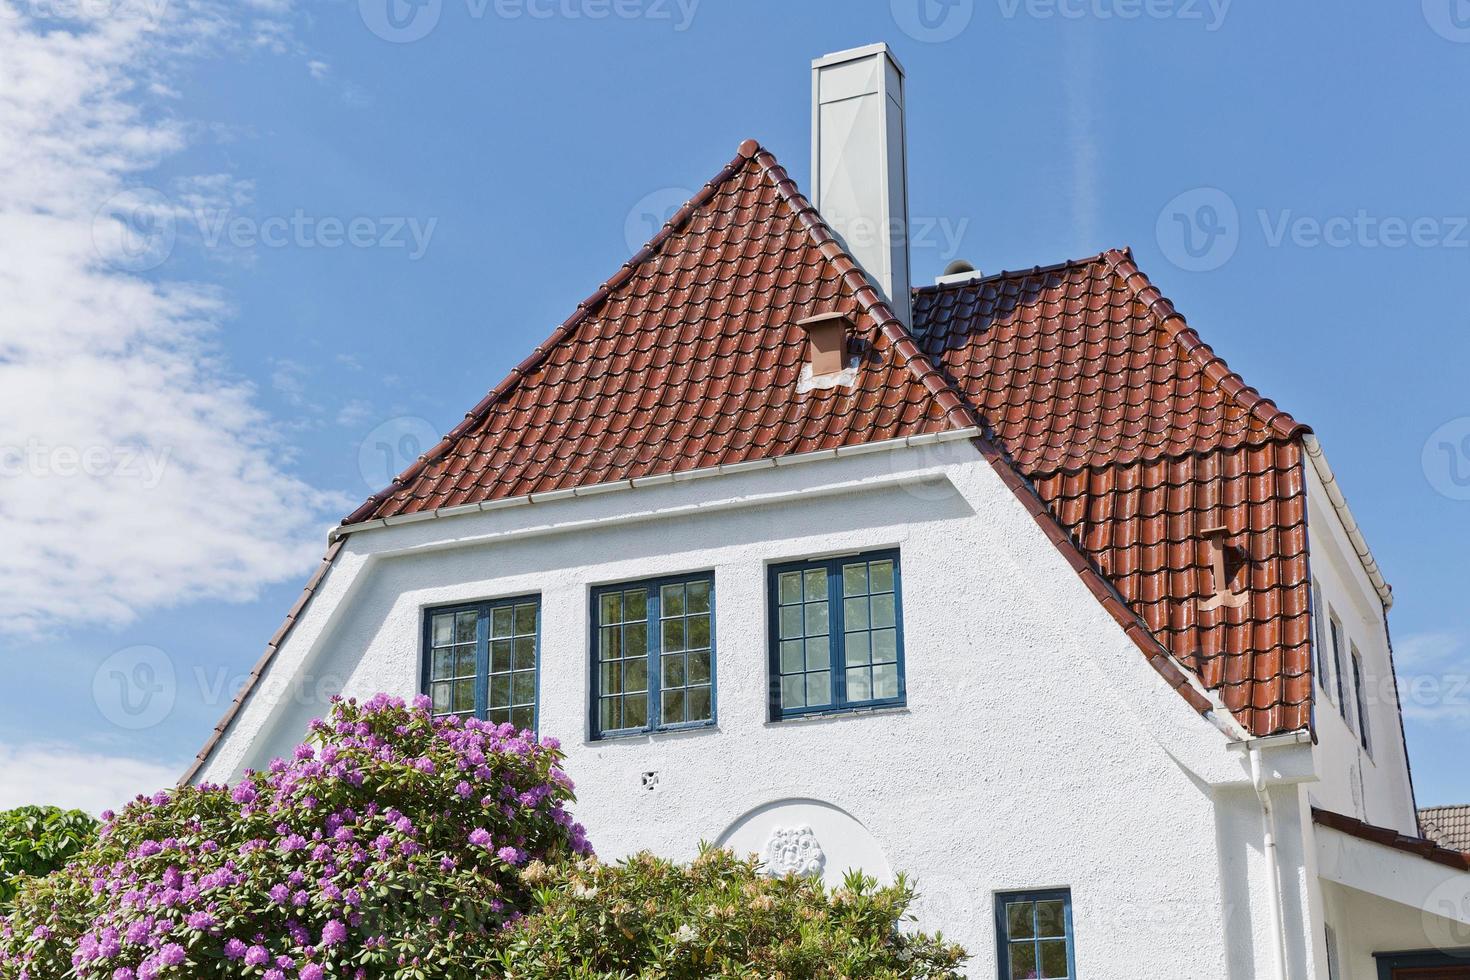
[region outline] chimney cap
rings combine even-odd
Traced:
[[[812,328],[834,321],[846,321],[850,324],[852,320],[851,314],[843,311],[828,311],[800,319],[796,321],[797,325],[810,332]]]
[[[807,362],[812,377],[835,375],[847,368],[848,352],[848,339],[853,327],[852,317],[847,312],[831,311],[800,319],[796,323],[807,335]]]
[[[822,68],[868,57],[881,53],[885,54],[901,75],[906,75],[906,71],[886,42],[878,42],[826,54],[814,59],[811,64],[812,69]]]

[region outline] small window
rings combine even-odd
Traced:
[[[896,705],[904,703],[901,594],[898,555],[895,550],[850,557],[773,566],[770,571],[770,652],[772,719],[851,708]]]
[[[1370,728],[1361,656],[1355,644],[1351,648],[1351,657],[1355,700],[1357,708],[1359,736],[1363,749],[1371,754]]]
[[[1329,617],[1329,627],[1331,639],[1331,648],[1335,678],[1336,699],[1342,717],[1351,729],[1352,725],[1349,702],[1345,696],[1344,683],[1345,674],[1342,650],[1342,628],[1338,618],[1334,615]]]
[[[1311,615],[1314,627],[1315,664],[1318,687],[1324,692],[1328,691],[1329,677],[1327,661],[1327,644],[1325,636],[1326,608],[1322,602],[1320,585],[1314,578],[1311,587]]]
[[[713,724],[715,718],[714,673],[713,574],[707,574],[603,587],[593,591],[593,732],[602,737]]]
[[[1067,889],[1041,892],[1001,894],[996,899],[999,980],[1027,980],[1034,978],[1065,980],[1076,977],[1070,893]]]
[[[424,691],[431,698],[433,715],[474,717],[497,723],[509,722],[521,729],[536,731],[539,648],[539,598],[524,597],[428,611],[425,626]]]

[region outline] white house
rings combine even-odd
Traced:
[[[903,69],[883,44],[822,57],[813,64],[813,198],[806,198],[768,151],[752,141],[421,460],[342,522],[321,566],[185,780],[224,782],[290,748],[329,694],[430,693],[438,710],[512,720],[563,740],[589,835],[605,859],[645,848],[687,858],[702,838],[761,853],[776,872],[911,874],[921,890],[920,922],[966,945],[975,977],[1190,978],[1470,978],[1470,856],[1420,838],[1385,623],[1391,597],[1311,430],[1258,394],[1214,354],[1123,251],[994,276],[962,268],[917,289],[909,283]]]

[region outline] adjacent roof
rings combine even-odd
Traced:
[[[1470,803],[1461,805],[1441,806],[1420,809],[1418,813],[1421,829],[1424,836],[1447,848],[1460,851],[1470,851]]]
[[[1121,250],[1088,259],[915,291],[914,316],[916,340],[980,414],[1016,467],[1151,632],[1210,688],[1253,735],[1267,735],[1310,727],[1312,698],[1305,489],[1301,436],[1310,431],[1245,384],[1199,337]],[[1235,585],[1249,596],[1245,606],[1203,610],[1200,602],[1216,593],[1209,545],[1200,532],[1221,526],[1243,566]]]
[[[1247,732],[1259,736],[1311,728],[1311,676],[1303,439],[1310,431],[1244,383],[1198,336],[1123,251],[915,291],[913,333],[901,323],[770,152],[747,140],[732,161],[424,456],[342,521],[349,528],[443,509],[905,438],[986,430],[976,446],[1162,677],[1204,715],[1214,707],[1195,685],[1214,691]],[[857,368],[853,385],[807,390],[801,378],[806,339],[798,320],[828,311],[846,313],[854,321]],[[1204,530],[1223,527],[1239,570],[1231,585],[1246,596],[1244,605],[1201,606],[1216,590]],[[195,776],[251,688],[247,684],[184,780]],[[263,671],[311,592],[310,587],[256,668]]]
[[[1470,854],[1462,849],[1443,846],[1435,840],[1408,836],[1391,829],[1379,827],[1345,815],[1314,807],[1312,811],[1313,818],[1316,823],[1358,838],[1420,856],[1432,861],[1461,870],[1470,870]]]

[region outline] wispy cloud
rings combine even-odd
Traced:
[[[1470,728],[1470,645],[1463,634],[1446,631],[1410,634],[1395,643],[1395,659],[1397,668],[1399,696],[1405,718],[1426,724],[1447,726],[1459,729]]]
[[[317,557],[328,512],[341,503],[288,472],[277,424],[257,405],[255,389],[230,370],[214,341],[232,313],[228,298],[209,286],[146,271],[132,245],[153,243],[150,228],[132,226],[150,169],[185,146],[192,129],[167,114],[171,75],[185,58],[248,45],[262,18],[286,11],[284,0],[256,1],[250,24],[236,24],[231,8],[209,2],[124,0],[90,20],[40,22],[13,5],[0,15],[0,260],[0,592],[0,632],[35,634],[70,625],[124,623],[151,608],[202,598],[250,599],[265,585],[294,576]]]
[[[35,804],[80,809],[96,815],[107,809],[118,809],[138,794],[147,794],[172,787],[183,770],[182,764],[170,765],[123,756],[84,752],[70,747],[47,745],[0,745],[0,769],[7,777],[0,781],[0,809]]]

